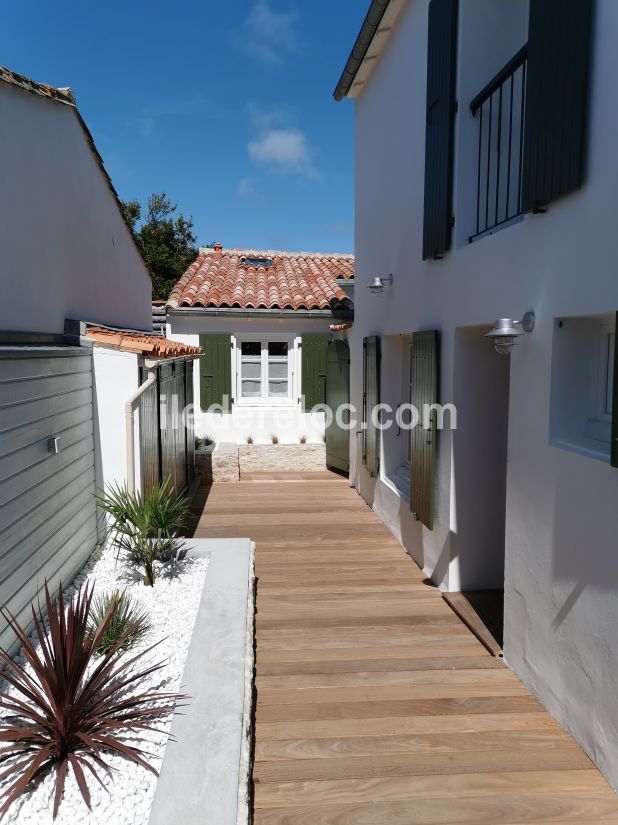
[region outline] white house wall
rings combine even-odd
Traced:
[[[271,443],[273,434],[277,436],[280,443],[299,443],[300,436],[305,436],[310,443],[322,443],[324,434],[324,413],[303,413],[297,400],[275,406],[260,404],[234,404],[232,413],[206,413],[200,409],[200,384],[199,361],[194,368],[195,432],[198,437],[208,436],[218,442],[245,443],[249,435],[256,444]],[[244,336],[262,336],[276,335],[294,336],[295,342],[293,365],[294,375],[295,399],[301,396],[302,378],[301,351],[300,344],[303,333],[328,333],[333,319],[248,318],[227,316],[194,315],[183,317],[173,315],[168,317],[167,338],[199,347],[199,334],[224,333],[232,335],[232,344]],[[234,347],[230,353],[233,387],[236,380],[236,357]]]
[[[91,151],[72,107],[0,83],[0,178],[2,185],[0,196],[0,281],[3,287],[3,297],[0,306],[0,329],[7,330],[63,333],[66,317],[123,327],[151,329],[151,281],[118,208],[116,201]]]
[[[454,400],[457,328],[488,327],[499,317],[520,318],[526,310],[535,309],[538,326],[511,355],[506,520],[505,659],[544,703],[567,727],[618,787],[618,715],[614,693],[618,666],[616,583],[618,579],[618,472],[607,462],[550,445],[550,396],[554,318],[607,313],[618,308],[618,279],[616,275],[616,219],[618,107],[612,106],[618,74],[618,5],[612,0],[598,0],[595,24],[587,178],[582,190],[551,205],[546,215],[529,215],[517,224],[471,245],[464,241],[470,229],[456,226],[454,250],[441,261],[421,262],[426,101],[427,0],[412,0],[373,76],[356,104],[356,280],[355,323],[351,335],[353,402],[362,405],[362,337],[369,335],[396,336],[433,327],[441,331],[440,400]],[[458,514],[466,495],[455,487],[457,455],[450,432],[440,434],[437,462],[436,521],[432,532],[412,520],[407,503],[383,479],[376,483],[360,465],[360,439],[353,436],[351,477],[358,488],[427,573],[444,589],[459,590],[470,558],[456,552]],[[469,189],[462,135],[472,130],[469,100],[523,42],[521,25],[496,27],[480,14],[460,27],[460,53],[470,60],[477,83],[472,87],[469,70],[460,78],[455,185],[456,222],[470,220],[462,194]],[[395,282],[377,299],[365,288],[372,277],[393,272]],[[481,462],[464,483],[473,487],[487,468]],[[458,397],[466,404],[466,381],[457,376]],[[478,5],[500,10],[509,4],[483,2]],[[479,393],[471,380],[468,392]],[[493,405],[490,391],[484,403]]]
[[[96,482],[99,489],[112,485],[125,485],[127,481],[127,464],[125,402],[138,388],[138,360],[136,354],[98,347],[93,347],[93,392],[95,415]],[[136,465],[136,478],[139,487],[140,474],[139,435],[139,414],[136,412],[134,420],[134,437]]]

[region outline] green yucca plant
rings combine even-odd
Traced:
[[[125,552],[130,560],[143,568],[146,583],[152,586],[155,581],[155,562],[161,562],[171,558],[176,554],[179,544],[173,533],[186,525],[189,512],[189,499],[184,495],[177,496],[171,488],[171,482],[167,479],[151,490],[143,497],[138,493],[130,493],[126,486],[112,485],[95,497],[96,505],[110,517],[106,536],[118,550]]]
[[[0,742],[7,744],[0,749],[1,779],[10,781],[0,804],[0,818],[5,815],[14,801],[29,788],[32,781],[45,772],[55,770],[53,817],[57,815],[68,771],[72,770],[85,803],[90,808],[90,795],[85,770],[101,783],[98,769],[111,770],[104,758],[107,752],[119,754],[157,775],[157,771],[145,760],[146,752],[123,741],[123,734],[139,735],[145,731],[158,731],[153,722],[176,709],[177,701],[189,698],[178,694],[153,691],[134,692],[140,681],[164,667],[161,662],[138,669],[137,664],[156,644],[133,656],[124,657],[122,649],[135,627],[134,622],[96,664],[93,657],[113,620],[115,605],[111,605],[99,627],[89,627],[94,589],[85,587],[66,605],[61,584],[56,601],[52,600],[46,583],[45,602],[50,631],[45,633],[42,613],[32,610],[38,649],[12,613],[1,607],[0,612],[22,645],[22,654],[30,667],[28,671],[12,659],[8,652],[0,648],[0,663],[4,666],[3,678],[13,688],[13,692],[0,691],[0,708],[9,713],[0,719]]]
[[[111,609],[111,617],[96,649],[97,653],[104,655],[117,646],[118,641],[122,640],[121,649],[126,650],[142,639],[149,631],[151,627],[147,611],[139,606],[125,590],[114,590],[113,592],[98,596],[93,600],[89,622],[89,630],[94,631],[104,624],[106,617]]]

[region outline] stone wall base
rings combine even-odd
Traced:
[[[235,444],[221,443],[196,450],[195,457],[196,471],[205,482],[232,482],[239,481],[239,472],[238,449]]]
[[[243,473],[259,471],[292,471],[323,470],[326,466],[326,450],[324,444],[305,444],[245,445],[239,446],[229,443],[220,443],[213,446],[198,449],[195,453],[196,472],[206,483],[239,481]]]
[[[240,473],[258,471],[288,471],[321,470],[326,468],[326,453],[325,444],[278,444],[276,445],[248,445],[240,446],[238,452]]]

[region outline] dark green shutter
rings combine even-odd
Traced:
[[[610,464],[614,467],[618,467],[618,346],[616,346],[617,340],[615,336],[614,338],[614,363],[609,365],[609,368],[614,370],[614,386],[612,394],[612,441],[610,451]],[[614,328],[614,336],[618,334],[618,311],[616,314],[616,320]]]
[[[372,410],[379,403],[380,395],[379,389],[380,381],[380,337],[372,336],[363,339],[364,357],[363,415],[363,463],[372,476],[378,476],[380,457],[380,432],[372,422]]]
[[[526,107],[522,189],[522,210],[525,212],[540,208],[580,187],[583,183],[588,119],[588,89],[594,0],[530,0]]]
[[[428,405],[436,404],[438,400],[439,335],[436,330],[413,333],[410,366],[410,402],[418,409],[419,419],[418,425],[411,431],[411,486],[410,507],[415,519],[419,520],[429,529],[433,529],[435,474],[435,462],[437,431],[437,416],[435,410],[429,419],[425,414]]]
[[[200,338],[200,345],[203,351],[200,361],[200,400],[202,410],[206,410],[214,404],[222,405],[225,410],[231,410],[232,396],[231,361],[232,356],[231,343],[231,336],[227,334],[202,334]]]
[[[316,404],[326,404],[326,387],[327,353],[330,335],[326,334],[310,334],[302,336],[301,348],[302,392],[305,398],[305,409],[310,411]]]
[[[454,122],[456,110],[456,61],[458,0],[431,0],[429,6],[428,29],[425,170],[423,248],[423,259],[436,258],[451,247],[452,221],[453,164],[454,152]]]

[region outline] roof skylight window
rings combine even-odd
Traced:
[[[242,264],[246,267],[262,267],[269,268],[272,264],[272,259],[268,257],[251,256],[247,256],[242,259]]]

